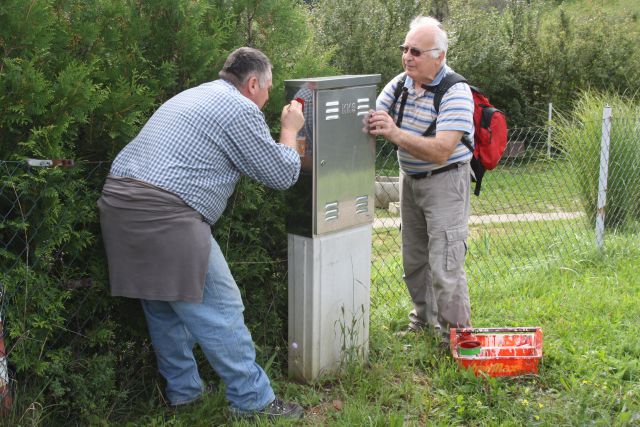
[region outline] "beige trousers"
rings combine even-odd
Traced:
[[[427,326],[441,331],[446,340],[451,327],[470,327],[470,304],[464,262],[467,249],[468,221],[470,206],[470,167],[467,162],[455,169],[420,179],[415,179],[403,173],[401,188],[402,249],[404,273],[404,279],[413,302],[414,308],[410,314],[410,327],[418,329]]]

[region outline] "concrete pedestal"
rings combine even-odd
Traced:
[[[311,238],[292,234],[288,235],[288,341],[289,348],[288,361],[290,377],[302,380],[312,380],[322,374],[338,371],[343,362],[355,358],[365,361],[368,355],[370,300],[370,278],[372,225],[366,224],[357,227]]]

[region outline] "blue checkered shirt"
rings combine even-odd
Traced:
[[[140,132],[116,157],[110,171],[114,176],[131,178],[146,182],[173,193],[202,215],[208,223],[214,224],[222,214],[240,176],[244,174],[274,189],[287,189],[297,181],[300,169],[300,158],[294,149],[275,142],[271,136],[263,114],[253,102],[241,94],[234,86],[223,80],[216,80],[184,91],[165,102],[152,116]]]

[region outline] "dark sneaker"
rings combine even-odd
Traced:
[[[410,322],[406,328],[406,329],[395,333],[395,336],[400,337],[404,337],[408,335],[419,334],[426,334],[434,336],[440,335],[440,326],[435,326],[427,325],[423,323],[418,323]]]
[[[421,333],[424,330],[420,329],[415,329],[409,326],[405,329],[394,333],[395,337],[401,338],[412,335]]]
[[[438,349],[448,355],[452,355],[452,352],[450,348],[450,337],[444,334],[440,334],[434,338]]]
[[[266,416],[270,419],[282,418],[295,419],[301,419],[304,415],[304,411],[302,407],[296,403],[292,402],[287,402],[276,398],[275,400],[265,407],[259,410],[247,412],[232,408],[231,409],[232,415],[237,418],[251,418],[263,416]]]
[[[406,328],[406,329],[395,333],[395,336],[400,337],[404,337],[408,335],[422,334],[423,333],[427,331],[428,329],[424,324],[420,323],[418,323],[410,322]]]
[[[452,353],[451,352],[450,347],[450,343],[447,341],[442,340],[444,341],[438,341],[438,349],[448,354]]]

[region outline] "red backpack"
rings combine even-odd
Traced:
[[[490,170],[494,169],[497,165],[505,149],[507,142],[507,126],[505,114],[493,106],[485,95],[476,87],[470,86],[472,91],[474,102],[474,124],[475,128],[474,139],[475,143],[474,156],[480,160],[485,169]]]
[[[471,86],[474,103],[474,113],[473,117],[475,130],[474,135],[474,148],[466,135],[462,139],[463,144],[473,153],[471,164],[476,184],[474,193],[477,197],[480,193],[482,179],[486,170],[491,170],[496,167],[505,149],[507,142],[507,126],[505,114],[493,106],[482,92],[475,87]],[[434,110],[438,113],[442,98],[451,86],[457,83],[463,82],[467,83],[466,79],[457,73],[453,73],[445,76],[437,86],[428,86],[427,88],[434,92]],[[402,91],[406,78],[406,74],[398,83],[394,92],[394,101],[390,110],[394,109],[396,102]],[[425,136],[435,135],[436,121],[435,119],[423,134]],[[404,102],[401,102],[398,122],[401,122]],[[405,95],[401,101],[406,101]]]

